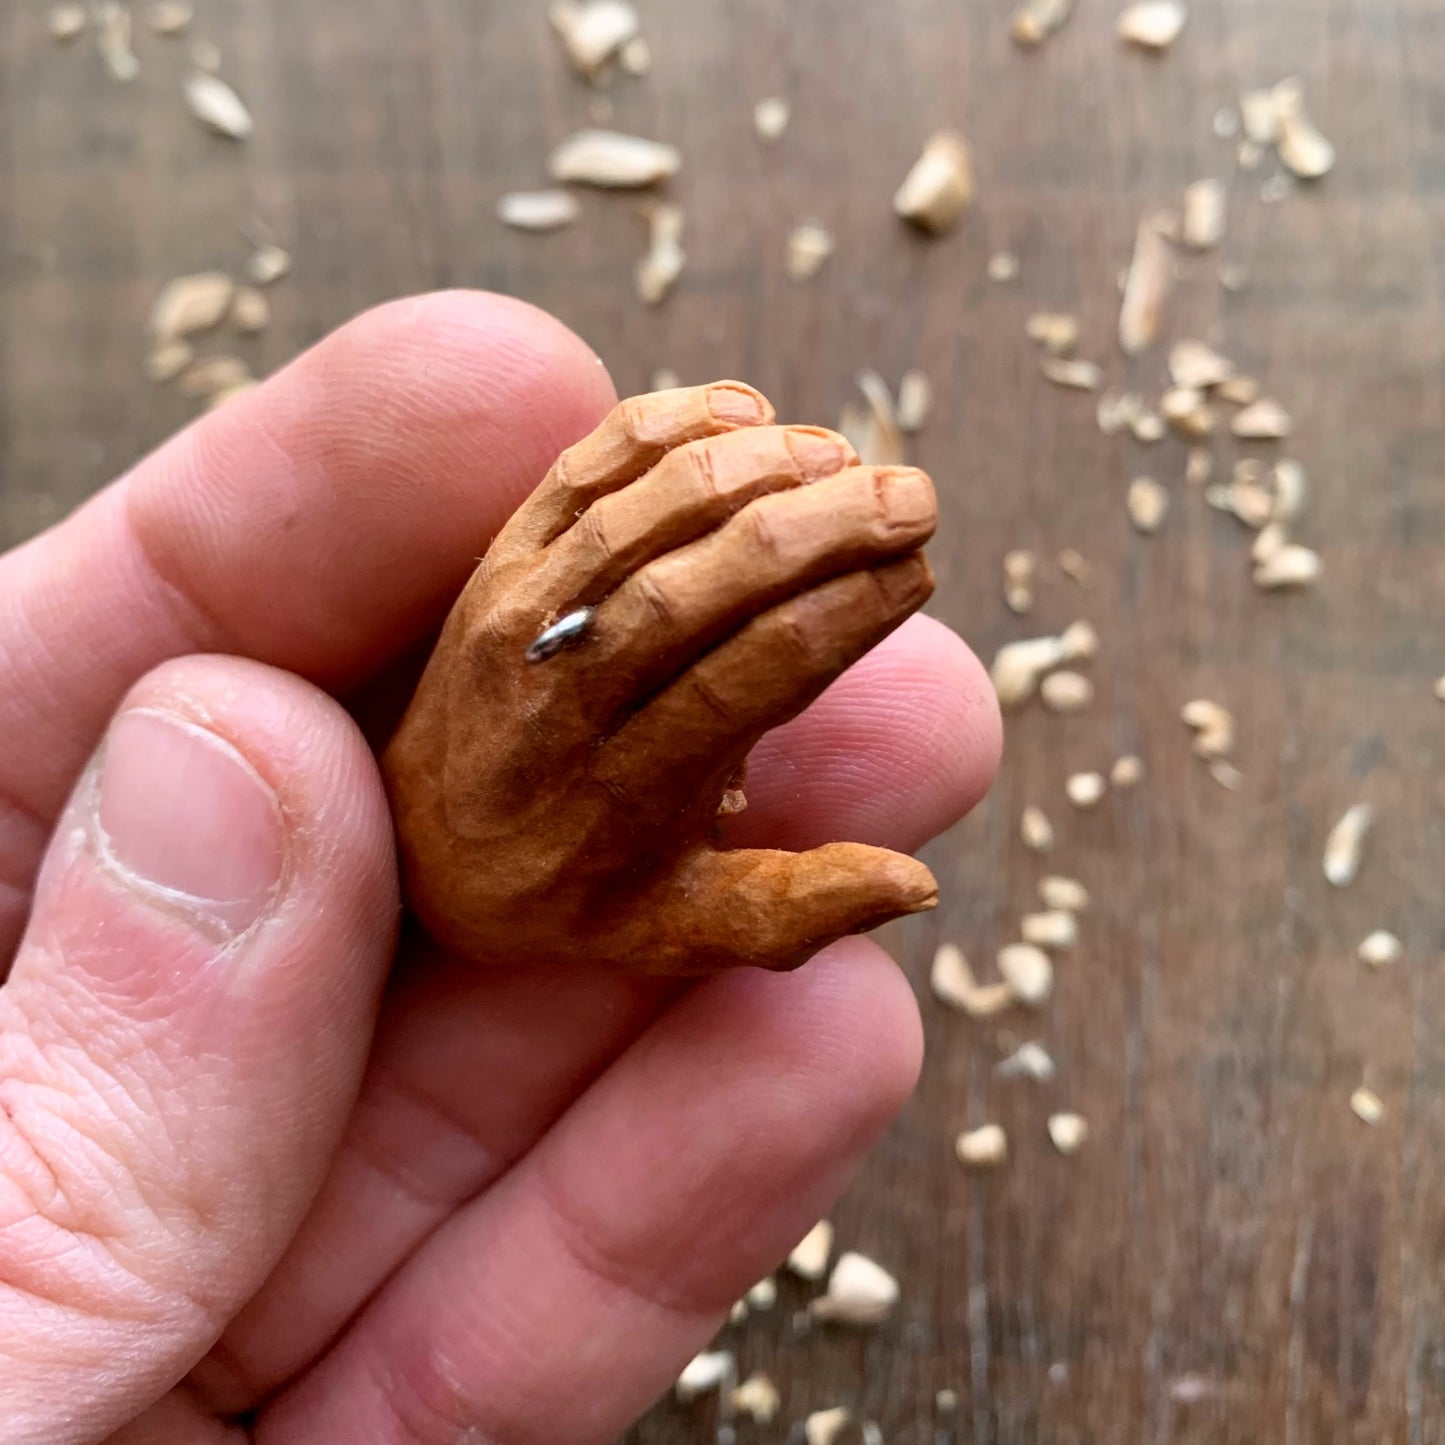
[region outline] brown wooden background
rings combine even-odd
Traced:
[[[841,1243],[873,1254],[904,1281],[899,1318],[873,1333],[793,1335],[801,1286],[785,1282],[779,1310],[728,1333],[745,1369],[766,1368],[785,1392],[783,1417],[738,1438],[781,1441],[808,1410],[845,1402],[879,1423],[890,1445],[944,1442],[1365,1442],[1445,1440],[1445,879],[1445,714],[1429,685],[1445,668],[1445,327],[1445,12],[1436,0],[1193,0],[1186,34],[1163,61],[1123,52],[1111,33],[1118,0],[1092,0],[1040,54],[1012,48],[1002,0],[641,0],[657,68],[611,92],[616,124],[681,144],[690,265],[678,295],[649,313],[630,294],[643,229],[630,200],[586,196],[583,224],[547,239],[505,232],[491,216],[499,192],[539,182],[548,146],[588,118],[592,97],[564,66],[536,0],[199,0],[198,32],[216,39],[258,122],[244,147],[205,136],[179,107],[180,49],[142,34],[140,81],[114,87],[89,51],[52,46],[38,0],[0,5],[0,542],[16,542],[59,515],[185,419],[189,405],[141,378],[144,315],[170,275],[244,259],[246,227],[262,221],[297,257],[253,358],[269,369],[369,302],[450,283],[500,288],[553,309],[598,346],[625,392],[666,363],[692,381],[730,373],[757,381],[789,419],[832,421],[861,366],[928,371],[940,406],[915,451],[946,497],[935,610],[989,656],[1003,640],[1089,616],[1104,637],[1095,707],[1075,719],[1029,711],[1013,720],[999,786],[977,815],[928,851],[946,886],[940,913],[894,935],[915,979],[943,936],[984,962],[1031,901],[1039,866],[1014,839],[1021,804],[1045,801],[1063,834],[1053,863],[1085,879],[1099,901],[1043,1015],[983,1029],[925,999],[930,1061],[918,1096],[836,1214]],[[1225,259],[1249,266],[1248,290],[1224,294],[1211,261],[1187,265],[1171,331],[1209,336],[1291,405],[1314,494],[1301,535],[1324,553],[1325,585],[1301,598],[1262,597],[1249,586],[1241,531],[1185,491],[1178,443],[1143,450],[1098,435],[1090,402],[1042,383],[1022,323],[1040,305],[1077,311],[1112,380],[1158,386],[1158,354],[1125,368],[1112,342],[1116,283],[1138,215],[1201,176],[1235,174],[1210,118],[1242,88],[1294,72],[1341,157],[1315,191],[1264,206],[1257,177],[1234,180]],[[895,224],[887,201],[924,134],[956,123],[975,144],[979,202],[961,233],[927,245]],[[1190,758],[1177,707],[1200,693],[1235,707],[1244,790],[1226,794]],[[1012,618],[999,595],[1004,550],[1081,549],[1099,573],[1087,596],[1051,572],[1032,620]],[[1321,880],[1320,845],[1332,818],[1358,798],[1381,816],[1361,882],[1341,895]],[[1126,751],[1144,755],[1146,785],[1084,818],[1062,803],[1063,777]],[[813,216],[837,230],[840,250],[813,285],[788,284],[779,264],[786,229]],[[950,1154],[955,1131],[990,1118],[1008,1126],[1013,1158],[994,1176],[966,1177]],[[1121,508],[1127,478],[1145,467],[1175,491],[1175,508],[1157,539],[1132,535]],[[1061,1071],[1050,1087],[992,1078],[1002,1039],[1046,1040]],[[639,1445],[711,1440],[714,1407],[664,1404],[634,1434]],[[751,102],[773,92],[793,99],[793,128],[772,151],[752,137]],[[1043,1121],[1061,1106],[1086,1114],[1094,1135],[1072,1161],[1052,1152]],[[1352,950],[1377,925],[1402,935],[1405,964],[1367,976]],[[1346,1106],[1363,1075],[1387,1102],[1387,1119],[1371,1132]],[[1002,247],[1022,257],[1019,283],[991,285],[984,265]],[[958,1415],[934,1419],[939,1388],[960,1392]]]

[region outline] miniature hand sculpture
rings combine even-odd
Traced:
[[[915,468],[862,466],[844,438],[818,427],[776,426],[767,400],[743,383],[722,382],[624,400],[591,435],[567,450],[496,538],[450,615],[412,703],[384,758],[410,905],[436,940],[479,963],[569,963],[683,976],[743,965],[790,970],[833,939],[936,904],[936,883],[922,863],[882,848],[838,842],[799,853],[723,847],[720,820],[743,806],[745,757],[763,733],[790,719],[929,598],[933,577],[919,549],[936,527],[936,501],[930,479]]]

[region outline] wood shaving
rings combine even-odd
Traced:
[[[809,221],[793,229],[788,236],[785,257],[785,271],[790,280],[801,282],[811,279],[834,252],[836,244],[833,234],[817,222]]]
[[[1102,395],[1097,405],[1096,416],[1100,432],[1105,435],[1113,435],[1132,427],[1145,410],[1143,398],[1136,393],[1111,390]]]
[[[513,192],[502,195],[497,202],[496,213],[499,220],[504,224],[517,229],[534,232],[550,232],[576,223],[580,213],[580,206],[575,196],[561,189],[548,189],[539,191]]]
[[[1077,1114],[1071,1113],[1057,1113],[1050,1116],[1048,1123],[1048,1131],[1051,1140],[1060,1153],[1066,1156],[1072,1155],[1087,1141],[1088,1127],[1086,1120]]]
[[[677,1399],[687,1403],[705,1393],[716,1390],[735,1377],[735,1361],[731,1352],[725,1351],[699,1353],[687,1364],[676,1380],[674,1388]]]
[[[639,34],[624,44],[618,52],[617,57],[620,66],[624,73],[636,78],[640,78],[652,73],[653,57],[651,47],[645,36]]]
[[[1085,589],[1092,587],[1094,575],[1092,567],[1080,552],[1072,548],[1064,548],[1057,555],[1057,563],[1061,571],[1079,586]]]
[[[1215,417],[1202,392],[1194,388],[1176,386],[1165,392],[1160,401],[1160,411],[1165,420],[1184,436],[1197,440],[1210,436],[1215,428]]]
[[[152,336],[158,341],[174,340],[213,328],[221,323],[229,312],[235,292],[235,284],[230,276],[219,272],[206,272],[175,278],[164,287],[152,308],[149,325]]]
[[[1323,863],[1325,877],[1334,887],[1343,888],[1351,884],[1357,877],[1362,860],[1365,840],[1374,823],[1374,810],[1367,804],[1358,804],[1349,808],[1333,827],[1327,838]]]
[[[1218,383],[1214,393],[1219,399],[1233,405],[1248,406],[1260,399],[1261,389],[1259,382],[1251,377],[1236,375],[1227,378]]]
[[[1244,776],[1237,767],[1225,759],[1216,759],[1207,765],[1209,773],[1213,781],[1228,791],[1238,791],[1243,784]]]
[[[1161,441],[1166,433],[1166,424],[1163,418],[1157,413],[1145,410],[1136,415],[1130,422],[1130,429],[1137,442],[1151,444]]]
[[[1001,284],[1013,282],[1019,277],[1021,267],[1018,257],[1011,252],[1001,251],[995,253],[990,257],[987,267],[987,276],[990,281]]]
[[[730,1407],[738,1414],[746,1416],[759,1424],[769,1424],[776,1417],[781,1406],[781,1396],[776,1386],[767,1375],[759,1372],[752,1375],[732,1390],[729,1396]]]
[[[177,339],[162,342],[153,348],[146,359],[145,368],[147,377],[153,382],[164,383],[173,380],[188,367],[194,358],[194,348],[186,341]]]
[[[191,63],[197,71],[210,74],[218,73],[222,64],[222,56],[219,46],[209,39],[200,38],[192,41],[188,52]]]
[[[1274,500],[1273,518],[1276,522],[1287,523],[1296,520],[1303,510],[1308,494],[1308,477],[1300,462],[1285,457],[1277,462],[1272,473]]]
[[[786,99],[774,96],[765,98],[756,103],[753,114],[755,131],[764,142],[777,142],[787,130],[791,116],[791,107]]]
[[[87,16],[84,6],[80,4],[56,4],[51,7],[47,19],[48,34],[57,42],[66,42],[76,39],[84,30],[87,23]]]
[[[1056,1069],[1054,1061],[1043,1045],[1034,1041],[1024,1043],[995,1067],[995,1076],[1002,1079],[1027,1078],[1039,1082],[1049,1082],[1056,1076]]]
[[[1282,546],[1258,563],[1253,574],[1254,584],[1264,590],[1279,590],[1312,586],[1321,575],[1322,563],[1318,554],[1308,547],[1293,543]]]
[[[1278,118],[1278,150],[1280,158],[1294,175],[1305,180],[1320,179],[1333,168],[1336,156],[1334,147],[1310,120],[1304,110],[1302,85],[1292,78],[1277,85],[1273,93],[1275,111]]]
[[[1288,533],[1283,524],[1277,521],[1271,521],[1259,531],[1251,548],[1251,560],[1258,565],[1263,565],[1277,556],[1288,545]]]
[[[958,1396],[956,1391],[946,1388],[938,1390],[935,1396],[935,1408],[941,1414],[949,1414],[955,1412],[958,1406]]]
[[[1072,12],[1074,0],[1026,0],[1014,13],[1011,23],[1011,36],[1018,45],[1032,48],[1039,45],[1067,21]]]
[[[1137,785],[1143,778],[1143,765],[1141,760],[1133,755],[1123,755],[1113,764],[1110,773],[1110,784],[1117,789],[1128,789]]]
[[[1212,453],[1206,448],[1195,446],[1187,453],[1185,475],[1186,482],[1192,486],[1202,486],[1207,483],[1212,475],[1214,462]]]
[[[1078,937],[1077,921],[1073,913],[1065,910],[1051,909],[1047,911],[1026,915],[1021,922],[1021,934],[1026,943],[1049,949],[1070,949],[1077,945]]]
[[[1099,647],[1099,638],[1091,624],[1086,621],[1077,621],[1066,628],[1061,637],[1066,662],[1090,659],[1097,655]]]
[[[625,45],[640,34],[640,19],[636,10],[627,0],[559,0],[549,7],[548,15],[563,44],[570,62],[578,74],[593,79]]]
[[[1005,554],[1003,565],[1004,595],[1007,606],[1018,615],[1030,612],[1034,604],[1033,586],[1036,570],[1036,556],[1031,550],[1015,549]]]
[[[824,1219],[815,1224],[787,1257],[786,1268],[799,1277],[811,1281],[821,1280],[826,1273],[834,1241],[834,1228],[828,1220]]]
[[[1058,713],[1074,713],[1087,708],[1094,698],[1093,684],[1083,674],[1069,670],[1062,670],[1045,675],[1040,685],[1041,698],[1047,708]]]
[[[1074,349],[1079,339],[1080,329],[1076,316],[1064,313],[1040,312],[1030,316],[1026,324],[1026,333],[1029,339],[1041,345],[1049,352],[1058,356],[1066,355]]]
[[[292,261],[290,255],[284,248],[275,244],[266,244],[257,248],[246,264],[248,278],[258,286],[268,286],[285,277],[291,271]]]
[[[891,1314],[900,1296],[898,1281],[874,1261],[857,1252],[846,1252],[839,1259],[830,1274],[826,1294],[811,1303],[810,1310],[815,1318],[852,1325],[869,1326],[879,1324]]]
[[[972,1130],[961,1133],[957,1136],[955,1148],[958,1159],[965,1167],[974,1168],[996,1167],[1007,1158],[1007,1140],[1005,1130],[997,1123],[989,1123]]]
[[[1434,695],[1440,702],[1445,702],[1445,675],[1443,675],[1435,681],[1433,688]]]
[[[676,389],[682,385],[679,375],[673,368],[661,367],[653,371],[649,380],[649,390],[655,392]]]
[[[1176,387],[1205,391],[1221,385],[1235,375],[1235,368],[1231,362],[1205,343],[1197,340],[1182,340],[1170,348],[1168,365],[1171,377]]]
[[[803,1422],[804,1445],[836,1445],[842,1432],[851,1420],[851,1412],[847,1407],[839,1406],[810,1413]]]
[[[911,369],[902,376],[899,386],[896,413],[897,424],[904,433],[916,433],[926,424],[932,405],[932,388],[928,376],[919,369]]]
[[[1229,513],[1246,525],[1257,530],[1267,525],[1273,517],[1274,497],[1269,489],[1257,481],[1238,478],[1227,484],[1210,485],[1205,492],[1206,502],[1215,509]]]
[[[1024,846],[1032,852],[1043,853],[1051,850],[1054,842],[1054,832],[1051,824],[1045,813],[1035,805],[1025,806],[1020,818],[1020,836]]]
[[[104,0],[93,8],[97,31],[97,47],[108,74],[116,83],[130,83],[140,74],[140,64],[132,49],[132,15],[128,7],[113,0]]]
[[[686,258],[680,242],[685,222],[683,210],[674,204],[660,202],[649,205],[644,213],[649,229],[649,249],[635,269],[635,281],[638,298],[648,305],[657,306],[668,294],[682,273]]]
[[[1350,1106],[1353,1113],[1364,1123],[1369,1126],[1377,1125],[1384,1118],[1385,1110],[1383,1102],[1375,1092],[1364,1086],[1360,1086],[1351,1095]]]
[[[1076,913],[1087,911],[1091,901],[1087,890],[1083,884],[1072,878],[1058,875],[1047,875],[1039,881],[1038,889],[1041,900],[1049,910]]]
[[[648,187],[676,175],[682,164],[681,153],[673,146],[640,137],[607,130],[593,128],[579,131],[565,139],[552,152],[547,161],[548,174],[557,182],[583,184],[612,189],[635,189]]]
[[[183,34],[189,27],[194,17],[194,8],[189,0],[156,0],[147,7],[146,18],[149,28],[156,34],[169,37]]]
[[[1012,990],[1019,1002],[1031,1007],[1040,1007],[1052,992],[1054,972],[1052,962],[1039,946],[1025,942],[1006,945],[999,952],[997,961],[1000,974]]]
[[[894,197],[893,205],[896,215],[929,233],[937,236],[951,231],[962,218],[973,197],[974,184],[968,145],[958,133],[946,130],[935,133],[928,141]]]
[[[270,305],[265,295],[258,289],[247,286],[236,288],[230,310],[230,321],[241,333],[252,334],[260,332],[270,323]]]
[[[1238,111],[1231,107],[1223,107],[1215,112],[1211,126],[1214,135],[1220,139],[1233,139],[1239,134],[1241,123]]]
[[[1084,772],[1071,775],[1066,782],[1065,788],[1068,799],[1079,810],[1089,810],[1098,804],[1104,796],[1108,786],[1104,777],[1096,772]]]
[[[963,952],[956,945],[945,943],[935,953],[930,973],[930,986],[935,996],[942,1002],[976,1019],[992,1017],[1008,1009],[1014,1001],[1012,991],[1007,984],[979,984]]]
[[[898,426],[892,395],[883,379],[874,371],[868,370],[859,374],[857,381],[867,405],[862,411],[845,409],[839,429],[854,446],[863,465],[878,466],[901,464],[906,458],[902,434]]]
[[[777,1298],[777,1284],[770,1274],[760,1280],[747,1291],[745,1299],[750,1308],[756,1311],[763,1312],[770,1310],[775,1306]]]
[[[1136,530],[1146,535],[1152,535],[1157,532],[1166,517],[1169,506],[1168,493],[1154,479],[1147,477],[1138,477],[1131,482],[1127,495],[1127,509],[1130,520]]]
[[[1403,954],[1403,946],[1397,936],[1387,930],[1376,930],[1368,935],[1358,946],[1357,955],[1360,961],[1369,967],[1377,969],[1391,965],[1399,961]]]
[[[194,398],[226,398],[250,387],[255,382],[248,365],[242,358],[227,356],[213,356],[194,362],[179,375],[177,385],[182,394]]]
[[[1117,21],[1117,34],[1125,41],[1143,48],[1161,52],[1169,48],[1181,32],[1187,17],[1186,6],[1179,0],[1141,0],[1125,9]]]
[[[253,125],[251,114],[235,90],[227,82],[214,75],[198,71],[188,76],[185,83],[185,98],[193,116],[205,126],[222,136],[240,141],[252,135]]]
[[[1163,219],[1159,213],[1145,215],[1138,228],[1133,256],[1125,281],[1119,321],[1119,342],[1126,355],[1136,355],[1149,347],[1157,339],[1173,275],[1173,258],[1164,230]]]
[[[1266,398],[1255,402],[1236,414],[1231,424],[1231,430],[1237,438],[1253,440],[1277,440],[1288,436],[1292,428],[1292,418],[1277,401]]]
[[[1227,207],[1225,186],[1219,181],[1214,179],[1204,179],[1190,185],[1185,192],[1181,233],[1183,244],[1197,251],[1205,251],[1218,247],[1225,234]]]
[[[1058,358],[1050,356],[1044,359],[1041,366],[1042,373],[1047,380],[1062,387],[1096,392],[1102,384],[1102,371],[1096,364],[1087,361]]]
[[[1271,147],[1277,142],[1280,132],[1280,118],[1278,113],[1276,92],[1272,89],[1259,89],[1244,93],[1240,100],[1240,114],[1244,132],[1249,141],[1261,148]]]
[[[1221,286],[1227,291],[1236,294],[1245,290],[1251,281],[1251,274],[1248,268],[1242,264],[1235,263],[1220,266],[1218,275]]]
[[[1221,704],[1209,699],[1197,698],[1186,703],[1181,710],[1181,721],[1195,733],[1192,749],[1196,757],[1208,760],[1224,757],[1231,753],[1235,744],[1236,728],[1234,715]]]
[[[1091,657],[1097,649],[1097,636],[1087,623],[1077,623],[1060,636],[1029,639],[1007,644],[996,654],[990,675],[1002,706],[1011,707],[1026,701],[1036,690],[1044,674],[1066,663]]]

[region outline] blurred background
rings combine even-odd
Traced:
[[[638,1445],[796,1440],[813,1411],[847,1407],[838,1443],[1427,1442],[1445,1440],[1445,706],[1433,695],[1445,665],[1445,12],[1435,0],[1190,0],[1178,39],[1152,53],[1116,33],[1124,0],[1087,0],[1037,47],[1017,44],[1006,0],[636,0],[649,55],[580,76],[539,0],[202,0],[165,36],[137,3],[128,61],[116,59],[117,8],[100,5],[74,37],[43,0],[0,7],[0,544],[15,544],[55,520],[198,411],[203,401],[147,376],[151,307],[173,277],[219,270],[240,278],[259,245],[283,247],[291,270],[265,288],[268,319],[194,338],[199,355],[235,357],[259,377],[371,303],[435,286],[493,287],[553,310],[600,351],[624,395],[669,368],[686,383],[736,375],[764,389],[784,420],[836,423],[862,372],[925,374],[934,404],[908,450],[941,487],[935,612],[981,652],[1088,620],[1099,636],[1089,705],[1060,715],[1033,701],[1009,714],[1004,770],[988,802],[925,855],[943,882],[942,907],[887,934],[921,993],[929,1056],[919,1093],[833,1216],[839,1250],[859,1250],[898,1278],[901,1297],[886,1322],[862,1329],[807,1323],[817,1285],[780,1273],[777,1302],[728,1327],[719,1345],[776,1384],[781,1406],[770,1422],[730,1409],[726,1391],[664,1402],[628,1437]],[[1207,440],[1100,430],[1097,395],[1049,383],[1025,327],[1038,311],[1078,318],[1078,355],[1157,407],[1172,342],[1207,341],[1291,414],[1287,441],[1238,441],[1225,403]],[[551,148],[594,123],[676,145],[683,164],[661,193],[682,208],[686,268],[659,306],[638,299],[633,270],[648,247],[642,196],[578,189],[579,219],[552,235],[508,228],[495,214],[502,194],[545,186]],[[976,1021],[929,991],[935,949],[954,943],[987,981],[1048,872],[1080,879],[1092,896],[1044,1006]],[[1251,531],[1209,504],[1189,447],[1207,446],[1217,484],[1240,459],[1297,459],[1309,476],[1308,504],[1291,529],[1322,561],[1315,585],[1278,594],[1251,583]],[[1223,240],[1202,252],[1171,246],[1166,310],[1155,343],[1130,358],[1119,347],[1120,284],[1142,215],[1180,207],[1187,185],[1209,177],[1228,194]],[[1298,183],[1267,143],[1240,156],[1240,95],[1293,76],[1337,156],[1327,176]],[[929,135],[947,126],[969,142],[975,196],[956,230],[929,238],[893,214],[892,197]],[[199,63],[218,67],[251,116],[245,140],[213,133],[188,110],[183,87]],[[1330,826],[1359,802],[1376,815],[1356,882],[1331,888],[1321,866]],[[1230,772],[1196,759],[1179,710],[1201,697],[1234,714]],[[1143,779],[1082,812],[1065,798],[1065,779],[1137,754]],[[788,278],[788,234],[812,220],[835,246],[810,280]],[[1007,1132],[1007,1159],[970,1171],[955,1156],[956,1135],[988,1122]],[[1132,526],[1125,498],[1141,474],[1162,486],[1169,508],[1153,536]],[[996,1066],[1027,1040],[1048,1050],[1053,1078],[1000,1077]],[[1031,611],[1006,605],[1002,559],[1034,553]],[[1018,836],[1025,804],[1053,820],[1054,850],[1039,857]],[[1084,1118],[1089,1137],[1065,1156],[1046,1126],[1061,1111]],[[1376,929],[1400,939],[1399,960],[1367,968],[1356,949]],[[782,97],[790,122],[770,143],[755,128],[754,105]]]

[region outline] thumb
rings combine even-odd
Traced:
[[[0,1410],[10,1445],[96,1440],[121,1426],[188,1371],[264,1277],[294,1232],[322,1174],[355,1094],[395,930],[397,901],[390,826],[373,760],[349,716],[324,694],[293,676],[235,658],[193,657],[166,664],[134,687],[70,800],[42,869],[26,934],[0,998]]]

